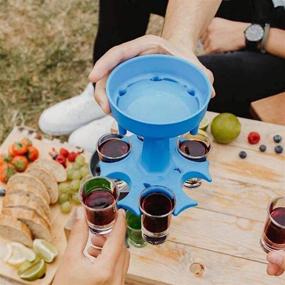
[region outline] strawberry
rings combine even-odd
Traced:
[[[59,153],[66,158],[69,156],[69,151],[68,150],[64,148],[60,148],[60,149]]]
[[[250,132],[248,135],[248,142],[251,144],[257,144],[260,140],[260,134],[257,132]]]
[[[55,160],[59,163],[65,167],[66,165],[66,159],[63,155],[59,154],[59,156],[58,154]]]
[[[76,158],[79,154],[75,152],[74,153],[73,151],[69,153],[68,157],[68,161],[70,162],[74,162]]]

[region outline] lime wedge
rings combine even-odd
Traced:
[[[9,243],[12,249],[12,253],[8,259],[7,258],[7,263],[11,265],[18,265],[22,263],[27,260],[29,261],[33,261],[36,257],[36,255],[33,250],[30,249],[19,243],[15,242],[13,242]]]
[[[40,239],[35,239],[33,243],[33,247],[34,251],[40,255],[47,263],[51,263],[56,257],[58,254],[58,252],[55,246],[48,242],[44,240]]]
[[[200,129],[204,131],[206,131],[209,125],[209,121],[205,116],[200,123],[199,128]]]
[[[27,260],[21,264],[19,265],[18,270],[18,275],[20,275],[26,271],[28,269],[33,266],[41,260],[41,259],[43,259],[38,256],[36,256],[35,260],[31,262],[32,261],[27,261]]]
[[[46,264],[42,258],[41,260],[40,260],[32,266],[30,267],[18,276],[22,279],[29,281],[33,281],[38,279],[42,277],[43,277],[46,272]]]

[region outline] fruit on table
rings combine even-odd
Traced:
[[[75,152],[70,152],[68,156],[68,161],[70,162],[74,162],[76,158],[79,154]]]
[[[214,138],[218,143],[227,144],[231,142],[239,136],[241,129],[241,125],[237,117],[234,115],[230,113],[221,113],[214,118],[211,124],[211,132]]]
[[[253,132],[255,131],[251,132],[248,134],[248,142],[251,144],[257,144],[260,140],[260,134],[257,132]]]
[[[73,201],[76,205],[80,205],[81,203],[79,198],[79,194],[77,193],[73,193],[72,196],[72,203]]]
[[[11,164],[12,162],[12,164],[18,172],[24,172],[26,170],[29,163],[28,159],[24,156],[20,155],[18,155],[13,158]]]
[[[14,156],[18,155],[22,155],[26,154],[28,149],[27,146],[19,142],[14,142],[16,143],[12,144],[12,150],[11,148],[13,155],[14,153]]]
[[[261,152],[265,152],[267,148],[265,144],[264,146],[263,144],[259,146],[260,153]]]
[[[28,160],[32,162],[36,160],[36,158],[37,160],[39,156],[39,152],[38,149],[32,146],[28,146],[27,156]]]
[[[70,213],[71,209],[71,203],[68,201],[65,202],[60,205],[60,209],[62,213],[66,214]]]
[[[241,159],[245,159],[247,157],[247,153],[244,151],[240,151],[239,156]]]
[[[75,160],[76,163],[80,166],[84,166],[85,164],[85,157],[82,155],[78,155]]]
[[[46,264],[44,260],[42,259],[39,260],[39,261],[34,264],[30,267],[29,267],[18,276],[23,280],[32,281],[36,280],[44,276],[46,272]]]
[[[278,135],[274,135],[273,139],[275,143],[280,143],[282,141],[282,137],[281,136],[277,134]]]
[[[283,151],[283,147],[281,145],[277,145],[277,147],[276,145],[274,149],[277,154],[281,154]]]
[[[7,183],[10,178],[11,177],[16,173],[16,169],[15,168],[12,164],[8,163],[6,163],[1,166],[0,167],[0,181],[4,183]]]
[[[58,251],[56,247],[52,244],[42,239],[35,239],[33,243],[33,248],[36,253],[43,258],[45,262],[50,263],[54,261],[58,254]]]
[[[65,167],[66,165],[66,159],[63,155],[59,154],[59,156],[58,154],[55,160],[57,161],[57,162]]]
[[[67,193],[63,193],[59,195],[59,201],[58,199],[59,204],[63,204],[64,202],[69,201],[69,194]]]
[[[30,139],[26,138],[22,138],[20,141],[21,144],[27,146],[27,147],[32,146],[32,141]]]
[[[59,154],[66,158],[68,157],[69,153],[69,151],[68,150],[64,148],[60,148]]]
[[[20,243],[14,242],[12,242],[6,245],[12,249],[10,251],[11,253],[9,257],[7,256],[5,261],[9,264],[12,265],[18,265],[26,261],[31,261],[35,260],[36,256],[35,252],[29,248],[28,248]]]

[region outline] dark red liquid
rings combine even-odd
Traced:
[[[145,215],[144,213],[142,220],[143,225],[146,230],[152,233],[162,233],[166,231],[169,227],[171,218],[171,214],[165,217],[153,217],[147,216],[149,215],[160,216],[165,215],[172,211],[174,204],[174,200],[165,195],[161,193],[156,193],[154,192],[142,198],[141,203],[142,208],[148,215]],[[166,235],[161,237],[156,237],[144,235],[145,240],[152,244],[159,244],[165,241],[167,237]]]
[[[104,189],[100,190],[97,190],[90,193],[90,194],[83,198],[84,204],[90,208],[95,209],[105,209],[107,210],[97,211],[86,210],[87,218],[90,223],[95,225],[102,226],[110,224],[115,218],[116,210],[115,205],[112,207],[108,207],[112,205],[113,205],[115,201],[115,197],[114,196],[111,192],[107,191]]]
[[[266,237],[272,242],[276,244],[285,244],[285,229],[273,223],[271,219],[268,219],[267,223],[266,223],[264,232]],[[279,207],[272,210],[271,215],[273,220],[284,227],[285,227],[285,208],[283,207]]]
[[[113,161],[120,158],[128,153],[130,149],[130,145],[126,142],[122,140],[111,138],[104,142],[99,146],[99,151],[103,156],[107,156],[106,157],[102,157],[102,160],[105,161]],[[107,158],[112,158],[111,160]]]
[[[179,149],[185,154],[192,157],[200,157],[204,156],[208,153],[209,149],[205,143],[201,141],[193,140],[185,140],[179,144]]]

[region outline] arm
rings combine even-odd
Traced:
[[[206,28],[214,16],[222,0],[169,0],[162,35],[162,37],[171,42],[183,44],[187,48],[191,47],[193,51],[195,47],[200,35]]]
[[[265,50],[269,53],[280,57],[285,58],[285,30],[283,30],[275,28],[271,28],[269,34],[267,41],[265,45]]]

